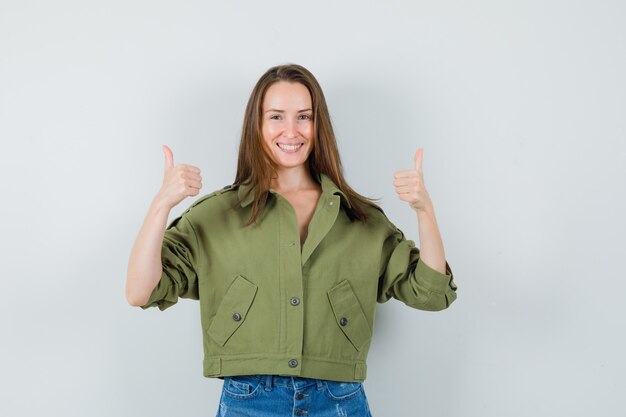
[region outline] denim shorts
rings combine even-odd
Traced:
[[[292,376],[285,376],[256,374],[252,375],[224,376],[222,391],[217,417],[291,417],[295,416],[334,417],[372,417],[362,382],[343,382]]]

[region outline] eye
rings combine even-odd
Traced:
[[[278,115],[273,115],[269,117],[271,118],[269,119],[274,119],[276,117],[281,117]]]
[[[303,116],[307,119],[305,120],[310,120],[311,118],[311,116],[307,114],[303,114],[302,116]]]

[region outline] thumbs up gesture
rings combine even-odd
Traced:
[[[163,182],[161,188],[156,196],[164,205],[170,209],[177,205],[186,197],[198,195],[202,186],[200,173],[200,169],[192,165],[182,164],[174,165],[172,150],[166,145],[162,146],[165,156],[165,169]]]
[[[394,172],[394,182],[395,190],[401,200],[408,202],[411,208],[418,212],[426,209],[432,205],[429,195],[425,187],[424,183],[422,167],[423,149],[419,147],[414,156],[414,169],[400,170]]]

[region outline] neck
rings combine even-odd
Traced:
[[[288,191],[295,191],[306,188],[311,188],[316,183],[306,168],[302,165],[290,168],[284,168],[278,171],[278,176],[271,179],[271,187],[277,190]]]

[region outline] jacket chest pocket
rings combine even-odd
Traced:
[[[257,291],[257,286],[243,277],[241,274],[237,276],[226,292],[217,309],[217,312],[206,332],[220,345],[224,346],[229,339],[244,321],[252,304]]]
[[[336,323],[358,352],[363,346],[372,337],[372,331],[366,317],[356,296],[352,289],[348,280],[344,280],[329,290],[327,292]]]

